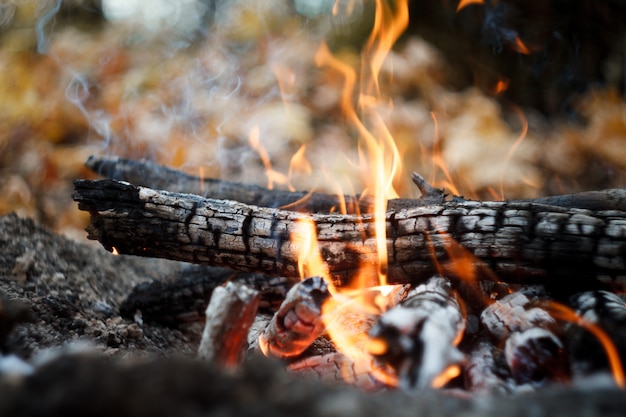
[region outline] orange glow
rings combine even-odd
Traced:
[[[456,11],[457,12],[458,12],[467,6],[475,4],[476,5],[484,5],[484,0],[461,0],[458,5]]]
[[[296,80],[295,73],[289,68],[285,66],[279,65],[272,65],[272,70],[276,78],[281,95],[282,100],[285,105],[289,102],[295,93],[296,84]]]
[[[119,253],[116,247],[112,247],[112,249],[111,253],[114,255],[119,255]]]
[[[342,4],[342,0],[335,0],[335,2],[333,5],[332,11],[332,15],[335,16],[339,15],[342,11],[348,16],[351,16],[354,12],[356,5],[356,0],[348,0],[347,4],[346,5],[342,7],[341,2]]]
[[[510,82],[509,80],[505,79],[499,79],[494,88],[494,94],[497,95],[504,93],[508,89]]]
[[[542,305],[552,316],[559,320],[571,322],[583,328],[591,333],[601,344],[607,355],[615,383],[621,388],[626,388],[626,379],[623,366],[620,359],[617,349],[608,334],[598,326],[584,319],[575,313],[576,312],[564,305],[553,301],[545,301]]]
[[[457,377],[461,374],[461,370],[460,366],[456,365],[451,365],[447,368],[433,380],[431,384],[432,388],[437,389],[441,388],[447,384],[448,382]]]
[[[522,54],[530,55],[530,51],[528,48],[517,35],[512,46],[514,50]]]

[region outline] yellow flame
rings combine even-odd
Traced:
[[[112,249],[111,253],[114,255],[119,255],[119,253],[116,247],[112,247]]]
[[[331,287],[332,281],[329,274],[328,267],[322,258],[318,243],[316,226],[313,219],[305,217],[297,220],[298,226],[298,232],[291,237],[291,242],[298,246],[298,269],[301,280],[313,276],[320,276],[324,278]]]
[[[381,285],[386,285],[387,265],[386,211],[388,199],[398,197],[392,182],[400,167],[400,155],[393,139],[376,108],[381,103],[387,102],[382,96],[379,77],[384,60],[395,42],[408,25],[408,1],[399,1],[385,2],[377,0],[375,18],[372,32],[362,53],[361,70],[361,89],[358,99],[359,113],[353,103],[353,97],[357,79],[356,71],[350,66],[339,60],[331,54],[326,44],[322,44],[316,55],[316,63],[320,66],[328,66],[341,74],[345,81],[341,96],[341,105],[344,116],[356,129],[365,159],[362,164],[367,175],[365,179],[366,189],[363,194],[374,196],[374,232],[377,240],[379,281]]]

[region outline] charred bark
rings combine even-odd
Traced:
[[[373,215],[307,214],[284,210],[247,205],[239,202],[207,199],[194,195],[160,191],[111,180],[92,181],[76,180],[74,198],[82,209],[90,212],[89,238],[100,241],[108,251],[115,247],[120,253],[163,258],[297,278],[299,246],[292,238],[302,230],[299,220],[311,219],[315,222],[320,250],[336,285],[346,285],[360,268],[370,269],[373,280],[377,272],[377,254]],[[524,283],[541,281],[574,290],[578,281],[589,287],[595,278],[620,282],[626,274],[626,213],[614,210],[595,211],[571,209],[528,202],[490,202],[454,201],[387,211],[386,215],[388,260],[387,275],[389,283],[419,283],[438,271],[450,276],[462,276],[451,260],[461,255],[475,267],[486,266],[501,280]]]

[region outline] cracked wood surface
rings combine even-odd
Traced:
[[[370,270],[373,281],[377,267],[377,257],[373,215],[310,214],[248,205],[233,201],[207,199],[196,195],[165,192],[112,180],[76,180],[74,198],[82,209],[90,212],[89,238],[100,241],[108,251],[115,247],[120,253],[163,258],[298,278],[299,244],[291,240],[303,229],[298,220],[313,219],[322,256],[336,285],[347,285],[362,266]],[[490,202],[456,201],[387,211],[386,215],[389,262],[387,270],[388,283],[418,283],[442,268],[447,275],[460,275],[450,261],[452,255],[471,253],[470,264],[487,267],[501,280],[524,283],[540,281],[573,287],[582,278],[587,284],[595,278],[622,283],[626,270],[626,212],[614,210],[595,211],[545,205],[532,202]]]

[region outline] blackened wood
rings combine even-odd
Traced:
[[[178,193],[188,193],[216,199],[231,200],[246,204],[267,207],[285,207],[292,211],[323,213],[336,211],[341,203],[336,195],[313,192],[276,190],[253,185],[195,176],[144,160],[132,160],[114,157],[91,155],[85,164],[92,171],[107,178],[129,182],[135,185]],[[571,208],[578,208],[594,210],[615,210],[626,211],[626,189],[614,189],[544,197],[520,201]],[[393,199],[388,202],[389,209],[397,210],[406,207],[412,207],[443,202],[445,195],[442,190],[434,189],[419,175],[413,173],[413,181],[422,193],[422,199]],[[371,199],[357,195],[344,197],[348,212],[357,212],[366,213],[372,211],[373,203]],[[464,201],[459,197],[453,197],[457,201]]]
[[[205,320],[205,311],[213,291],[217,287],[231,281],[242,283],[258,291],[261,295],[259,308],[264,310],[275,311],[280,305],[294,281],[283,277],[268,276],[263,274],[257,273],[235,271],[231,269],[198,265],[193,265],[179,271],[163,280],[144,282],[137,285],[120,305],[120,312],[123,317],[132,318],[139,312],[144,322],[155,323],[171,327],[177,327],[181,324],[189,322]]]
[[[232,182],[210,178],[204,178],[192,175],[144,160],[137,161],[119,158],[91,155],[85,165],[94,172],[107,178],[125,181],[138,185],[160,190],[166,190],[172,192],[194,194],[216,199],[227,200],[233,200],[246,204],[267,207],[281,207],[288,206],[289,210],[305,212],[326,212],[337,211],[341,204],[345,202],[348,212],[360,211],[364,212],[371,211],[372,203],[370,199],[357,196],[344,196],[343,202],[335,195],[313,192],[270,189],[255,185]]]
[[[299,220],[311,219],[315,222],[321,253],[337,286],[346,285],[360,268],[370,266],[371,272],[376,272],[377,254],[373,215],[305,214],[291,211],[253,206],[231,201],[207,199],[194,195],[160,191],[112,180],[89,181],[76,180],[74,198],[82,209],[90,212],[89,238],[100,241],[109,251],[115,246],[120,253],[171,259],[297,278],[299,248],[292,238],[303,230]],[[451,252],[459,245],[473,255],[472,264],[485,263],[502,280],[522,283],[541,281],[573,289],[577,281],[588,285],[592,278],[622,279],[626,273],[626,212],[612,210],[593,212],[589,210],[564,208],[527,202],[453,202],[388,211],[386,215],[388,262],[387,273],[389,283],[418,283],[443,268],[446,275],[458,275],[454,268],[448,270]]]

